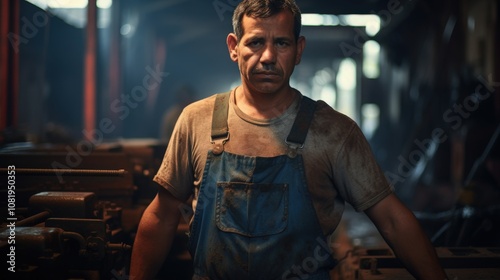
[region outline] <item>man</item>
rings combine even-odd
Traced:
[[[188,246],[194,262],[194,279],[329,279],[328,272],[334,264],[325,242],[340,221],[345,201],[351,203],[357,211],[363,211],[370,217],[396,254],[415,277],[422,279],[446,279],[445,275],[439,264],[434,250],[412,214],[393,194],[373,157],[368,144],[356,124],[321,101],[315,102],[303,96],[288,84],[295,65],[299,64],[305,45],[305,38],[300,35],[300,11],[292,0],[273,1],[249,0],[239,4],[234,13],[233,22],[234,33],[228,34],[227,41],[230,58],[238,63],[242,84],[228,93],[216,95],[194,103],[184,110],[177,123],[161,167],[155,179],[162,187],[143,215],[134,245],[131,274],[135,279],[148,279],[154,277],[170,248],[180,216],[183,202],[193,195],[194,216],[190,224],[190,238]]]

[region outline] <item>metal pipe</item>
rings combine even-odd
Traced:
[[[130,250],[132,247],[129,245],[122,243],[108,243],[107,245],[107,249],[110,250],[118,250],[116,251],[125,250]]]
[[[50,212],[48,211],[44,211],[26,218],[20,221],[16,222],[16,226],[19,227],[28,226],[32,226],[37,224],[45,220],[50,216]]]
[[[68,176],[125,176],[127,173],[127,171],[123,169],[112,170],[92,169],[55,169],[33,168],[17,168],[17,166],[15,170],[17,174],[30,175],[45,175],[64,174]],[[8,172],[7,168],[0,168],[0,172]]]
[[[63,238],[72,239],[78,242],[78,243],[80,247],[79,254],[80,256],[84,256],[86,253],[86,241],[82,235],[78,233],[74,232],[66,232],[66,231],[62,233],[62,236]]]
[[[472,167],[470,172],[467,177],[465,181],[464,186],[468,186],[471,182],[476,174],[476,173],[480,166],[484,163],[495,144],[500,134],[500,126],[499,124],[496,128],[487,145],[480,157],[475,161]]]

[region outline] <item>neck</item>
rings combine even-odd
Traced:
[[[276,93],[258,93],[248,90],[248,88],[242,86],[235,89],[235,102],[239,109],[250,117],[258,119],[270,119],[275,118],[283,114],[294,101],[296,97],[295,91],[290,86]]]

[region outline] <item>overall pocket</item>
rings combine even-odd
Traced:
[[[222,231],[235,233],[249,237],[256,237],[276,234],[284,231],[287,226],[288,220],[288,184],[263,184],[226,182],[217,183],[216,218],[215,218],[217,227]]]

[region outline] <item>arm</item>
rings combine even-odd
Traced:
[[[170,249],[180,218],[179,206],[183,203],[174,197],[164,188],[160,187],[157,195],[145,211],[141,219],[136,237],[134,243],[132,254],[130,274],[130,279],[138,280],[143,279],[150,279],[154,278],[160,269]]]
[[[376,204],[364,211],[376,226],[383,237],[411,274],[418,279],[435,279],[439,280],[448,279],[440,265],[435,251],[430,241],[421,228],[418,221],[413,214],[394,194],[391,194]]]

